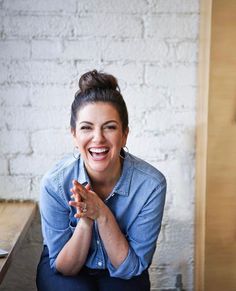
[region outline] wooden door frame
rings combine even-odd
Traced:
[[[236,116],[236,69],[236,17],[236,0],[201,0],[200,12],[199,54],[197,107],[196,142],[196,196],[195,229],[195,291],[236,290],[236,241],[235,237],[236,231],[236,214],[235,210],[236,204]]]

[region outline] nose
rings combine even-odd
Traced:
[[[97,143],[98,144],[102,142],[103,140],[104,142],[105,137],[104,139],[103,131],[99,128],[100,129],[95,129],[94,131],[93,138],[93,142]]]

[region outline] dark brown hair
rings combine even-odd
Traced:
[[[128,127],[128,114],[126,105],[124,100],[120,92],[117,80],[114,76],[109,74],[98,72],[95,70],[86,73],[82,75],[79,81],[79,91],[76,92],[74,100],[71,106],[71,116],[70,125],[72,130],[76,130],[76,125],[77,115],[78,111],[86,105],[90,103],[105,102],[109,103],[114,106],[119,114],[122,124],[123,133]]]

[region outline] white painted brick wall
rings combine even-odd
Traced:
[[[162,229],[150,273],[153,291],[174,288],[176,273],[182,273],[185,290],[193,290],[194,208],[195,144],[196,86],[198,42],[199,0],[99,0],[0,0],[0,185],[0,198],[15,199],[39,199],[39,183],[42,176],[61,156],[74,150],[69,127],[70,107],[79,77],[83,72],[95,68],[111,73],[118,77],[121,89],[130,113],[130,133],[128,144],[130,151],[145,159],[164,172],[168,182],[167,201]],[[34,281],[28,282],[24,287],[20,278],[11,274],[2,291],[16,290],[17,283],[26,291],[35,289]],[[27,281],[35,276],[35,270],[26,272]],[[23,248],[35,249],[33,238]]]

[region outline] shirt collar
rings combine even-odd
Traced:
[[[113,193],[118,194],[124,196],[128,196],[133,172],[133,165],[132,167],[133,162],[131,154],[125,153],[125,157],[123,161],[122,173],[115,186],[113,190]],[[82,157],[80,155],[79,162],[79,166],[78,179],[79,183],[83,184],[88,183],[90,184],[90,180],[86,170],[84,164]]]
[[[122,173],[113,190],[113,193],[120,194],[118,195],[128,196],[133,172],[133,168],[132,166],[133,162],[131,157],[130,154],[126,153],[125,156],[123,163],[122,172]]]
[[[78,180],[80,184],[84,185],[85,184],[91,184],[90,181],[89,177],[85,168],[83,160],[80,154],[79,163],[78,179]]]

